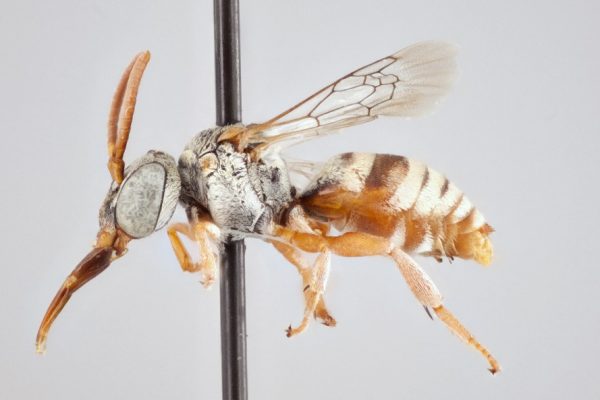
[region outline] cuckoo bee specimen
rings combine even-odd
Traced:
[[[499,364],[443,304],[440,291],[411,255],[431,256],[438,261],[458,257],[489,265],[493,251],[488,235],[493,231],[482,215],[456,186],[441,174],[417,161],[389,154],[346,153],[334,157],[323,165],[287,160],[280,152],[293,144],[385,116],[413,117],[426,113],[448,92],[455,75],[455,47],[441,42],[422,42],[347,74],[288,110],[263,123],[218,127],[202,131],[188,143],[176,164],[172,156],[153,150],[124,169],[123,159],[142,73],[149,60],[149,52],[139,54],[127,68],[117,88],[109,116],[108,130],[109,170],[113,180],[100,210],[100,228],[94,248],[66,279],[43,319],[37,338],[37,351],[43,351],[49,328],[74,291],[108,267],[110,263],[124,254],[130,240],[143,238],[166,225],[178,201],[185,208],[188,222],[169,225],[167,232],[177,259],[184,271],[200,273],[205,287],[214,283],[222,243],[228,238],[258,237],[272,244],[297,270],[301,277],[305,306],[303,317],[298,326],[286,329],[288,337],[304,332],[313,316],[329,327],[337,323],[326,308],[324,298],[332,254],[350,257],[381,255],[388,256],[395,262],[413,294],[430,315],[430,308],[451,331],[487,358],[492,373],[499,371]],[[182,242],[182,235],[198,245],[198,257],[195,262]],[[310,181],[302,187],[291,185],[290,174],[304,175]],[[305,261],[305,253],[315,253],[314,262]]]

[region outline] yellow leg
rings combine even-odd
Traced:
[[[327,325],[335,325],[335,320],[329,315],[322,300],[322,296],[329,270],[329,252],[344,256],[365,256],[386,254],[390,246],[389,240],[369,234],[354,232],[347,233],[335,237],[300,231],[279,225],[275,225],[271,233],[286,241],[289,245],[282,243],[273,242],[276,248],[291,262],[295,265],[302,276],[306,287],[305,294],[305,315],[302,322],[298,328],[288,328],[288,337],[301,332],[307,327],[310,314],[315,314]],[[293,246],[308,252],[320,254],[314,267],[308,270],[301,265],[299,252],[291,246]],[[290,221],[299,226],[301,221]]]
[[[335,237],[301,231],[278,225],[273,228],[273,233],[290,244],[273,242],[274,246],[291,262],[295,265],[302,276],[305,287],[305,312],[301,324],[296,328],[288,327],[287,332],[288,337],[301,333],[307,328],[311,315],[315,315],[322,319],[326,325],[332,325],[336,323],[328,313],[322,300],[329,271],[330,257],[330,252],[344,256],[363,256],[385,254],[388,250],[390,245],[387,239],[363,233],[352,232]],[[304,268],[299,252],[291,246],[296,247],[308,252],[320,253],[313,268],[309,269]],[[300,227],[300,220],[291,221]]]
[[[441,294],[433,282],[425,272],[410,256],[399,249],[395,249],[390,252],[390,256],[395,260],[403,276],[409,287],[417,299],[423,306],[432,308],[438,317],[448,328],[453,333],[466,343],[476,349],[479,353],[485,357],[490,366],[489,370],[493,375],[500,370],[499,364],[486,348],[477,341],[474,337],[447,308],[443,307]]]
[[[212,222],[195,220],[190,224],[178,223],[170,225],[167,232],[173,249],[183,271],[190,272],[200,272],[202,275],[201,283],[208,288],[214,283],[216,277],[217,265],[217,254],[216,243],[218,239],[218,234],[217,229]],[[198,244],[201,258],[201,262],[193,262],[188,252],[182,242],[178,234],[179,232]]]
[[[167,232],[169,238],[174,252],[183,271],[190,272],[199,272],[199,265],[192,262],[188,252],[180,238],[178,232],[183,234],[189,238],[193,237],[190,232],[188,224],[180,223],[169,225]]]
[[[315,290],[318,286],[313,277],[313,268],[307,267],[300,252],[291,246],[276,241],[272,241],[273,246],[295,267],[302,278],[303,292],[305,299],[305,315],[312,315],[317,319],[321,321],[324,325],[332,327],[336,326],[336,320],[332,317],[328,311],[323,297],[323,293],[317,294]]]
[[[315,314],[316,308],[324,293],[329,274],[330,264],[330,252],[324,250],[317,258],[315,264],[311,270],[310,284],[304,289],[306,305],[303,319],[298,327],[294,328],[290,325],[286,331],[288,338],[303,332],[308,327],[311,316]]]
[[[499,364],[484,346],[480,344],[449,310],[442,305],[442,296],[433,282],[411,257],[398,248],[391,248],[389,240],[364,233],[352,232],[335,237],[322,236],[297,231],[281,226],[274,226],[274,234],[305,251],[312,252],[322,252],[329,249],[336,254],[343,256],[389,255],[396,261],[401,272],[414,295],[422,305],[432,308],[440,319],[451,331],[468,344],[472,346],[485,357],[490,366],[489,370],[494,374],[500,370]]]
[[[490,366],[489,371],[494,374],[500,371],[500,366],[497,361],[484,346],[479,343],[475,338],[460,322],[449,310],[442,305],[438,305],[440,306],[433,308],[435,313],[451,332],[455,334],[462,340],[469,345],[473,347],[486,358]]]
[[[345,233],[339,236],[323,236],[310,233],[300,232],[278,225],[273,228],[273,234],[279,237],[294,246],[311,253],[321,253],[327,249],[331,250],[334,254],[347,257],[354,257],[378,255],[384,255],[389,252],[391,243],[389,239],[359,232],[351,232]]]

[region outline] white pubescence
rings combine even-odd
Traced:
[[[425,272],[410,256],[399,249],[394,249],[390,254],[397,264],[405,280],[413,294],[422,305],[434,308],[440,306],[442,303],[442,296],[435,284]]]
[[[474,211],[474,215],[472,220],[471,225],[469,228],[470,230],[464,232],[467,233],[471,231],[474,231],[480,228],[484,225],[486,224],[486,220],[482,213],[479,210],[475,209]]]
[[[417,214],[421,216],[428,216],[433,210],[438,203],[440,198],[441,190],[446,180],[444,176],[438,172],[430,168],[429,169],[428,179],[426,184],[422,189],[416,202],[414,208]]]
[[[427,230],[422,240],[414,250],[414,253],[419,254],[424,253],[428,253],[432,251],[434,242],[433,237],[428,227]]]
[[[358,193],[363,190],[366,178],[370,174],[376,154],[370,153],[359,153],[354,155],[354,158],[350,167],[344,166],[344,161],[340,160],[340,156],[335,157],[332,161],[330,172],[326,172],[324,175],[328,176],[335,182],[339,182],[340,187],[346,190]]]
[[[450,211],[455,207],[460,200],[463,195],[461,190],[456,187],[452,182],[449,182],[446,192],[442,197],[436,206],[433,211],[434,215],[446,217]]]
[[[468,214],[473,210],[473,205],[467,197],[463,196],[461,201],[457,208],[453,212],[450,217],[450,223],[456,223],[461,221],[468,216]]]
[[[400,210],[407,210],[411,208],[415,202],[420,192],[424,176],[427,169],[426,165],[418,161],[410,160],[409,163],[409,169],[407,174],[395,191],[389,201],[390,205],[395,209]]]
[[[400,247],[400,248],[404,246],[406,239],[406,224],[403,218],[398,221],[396,225],[393,233],[389,240],[390,242],[390,246],[389,250],[390,252],[394,249]]]

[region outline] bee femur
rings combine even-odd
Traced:
[[[144,71],[150,59],[150,53],[147,51],[140,53],[133,59],[124,72],[114,94],[112,104],[110,110],[108,124],[108,168],[113,180],[120,185],[123,181],[124,165],[123,156],[126,148],[135,107],[137,94]]]

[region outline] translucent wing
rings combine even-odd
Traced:
[[[294,159],[287,156],[283,158],[286,165],[292,185],[297,188],[304,188],[310,180],[323,168],[323,164],[305,160]]]
[[[309,180],[313,178],[315,174],[319,172],[324,164],[305,160],[294,159],[286,156],[285,161],[286,165],[289,172],[294,173],[303,177]]]
[[[265,123],[250,125],[242,132],[241,140],[243,147],[251,146],[261,153],[268,147],[283,141],[289,145],[345,127],[369,121],[381,115],[411,117],[421,115],[430,110],[449,90],[456,74],[455,47],[444,42],[421,42],[408,47],[394,54],[374,62],[343,77],[309,97],[302,102]]]

